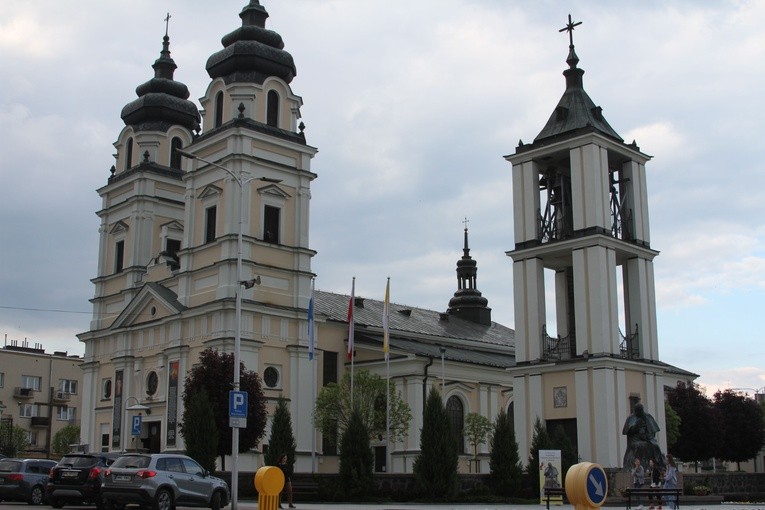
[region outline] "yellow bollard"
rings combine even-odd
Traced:
[[[258,500],[258,510],[277,510],[279,505],[279,496],[284,486],[285,478],[282,470],[277,467],[271,466],[265,466],[258,469],[254,478],[254,485],[259,495]]]

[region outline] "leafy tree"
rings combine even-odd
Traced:
[[[219,432],[216,451],[221,457],[221,464],[224,468],[224,456],[231,454],[232,429],[229,425],[228,405],[229,399],[229,392],[233,389],[232,385],[234,369],[234,355],[220,352],[209,347],[200,354],[199,362],[189,371],[184,387],[183,399],[184,407],[190,407],[192,396],[203,389],[207,391],[210,401],[215,422]],[[264,434],[266,422],[266,413],[265,400],[259,375],[255,372],[247,370],[243,363],[240,363],[240,390],[248,392],[247,428],[239,429],[239,453],[244,452],[256,446]],[[181,422],[180,431],[185,437],[187,433],[186,424]]]
[[[376,438],[381,435],[386,437],[386,381],[381,377],[366,370],[357,370],[354,377],[353,407],[359,410],[363,422],[371,438]],[[350,385],[350,373],[346,372],[343,376],[340,384],[331,383],[321,389],[317,398],[314,413],[316,423],[326,438],[337,437],[337,431],[347,428],[352,413]],[[394,382],[388,383],[388,397],[390,401],[390,426],[389,445],[406,435],[411,418],[411,410],[400,394],[396,392]]]
[[[435,388],[431,388],[425,407],[420,442],[420,452],[414,462],[413,469],[416,485],[420,493],[425,497],[432,500],[441,500],[453,498],[457,492],[458,486],[457,482],[458,448],[457,439],[452,429],[449,418],[439,392]]]
[[[11,457],[17,457],[19,453],[28,449],[30,444],[28,437],[28,431],[19,426],[14,425],[9,421],[3,421],[0,424],[0,445],[2,449],[1,453],[6,456]]]
[[[718,412],[720,419],[718,426],[721,436],[715,456],[720,459],[737,463],[737,468],[740,472],[740,462],[748,460],[755,457],[765,444],[765,430],[762,409],[756,401],[731,390],[717,391],[714,396],[714,405]]]
[[[69,445],[72,444],[79,443],[80,435],[80,426],[78,425],[68,424],[59,430],[53,437],[51,447],[54,453],[62,456],[69,452]]]
[[[464,433],[469,442],[473,447],[474,456],[473,461],[476,468],[476,473],[480,473],[480,465],[478,461],[478,445],[486,443],[488,433],[491,431],[492,427],[491,421],[486,417],[478,413],[468,413],[466,417]]]
[[[280,398],[279,397],[273,418],[268,446],[268,450],[264,457],[265,464],[269,466],[276,466],[281,456],[287,455],[288,472],[287,475],[291,476],[291,471],[295,461],[296,441],[293,434],[293,429],[291,417],[286,399]]]
[[[508,414],[502,409],[495,420],[490,442],[490,481],[496,493],[502,496],[517,496],[520,491],[523,468],[520,461],[517,442],[515,437],[513,425]]]
[[[212,474],[215,470],[215,459],[218,453],[218,440],[219,434],[208,393],[203,387],[201,390],[193,394],[188,405],[184,410],[182,419],[183,423],[183,432],[187,455],[194,459]]]
[[[694,462],[702,461],[713,457],[717,452],[717,443],[719,438],[716,411],[711,401],[700,390],[698,385],[679,382],[677,386],[667,392],[667,401],[680,418],[679,436],[673,447],[669,451],[676,457],[685,461]]]
[[[363,499],[369,494],[373,486],[373,467],[374,457],[370,444],[369,433],[365,426],[362,414],[359,410],[355,410],[351,415],[347,426],[342,434],[341,442],[339,475],[345,494],[352,499]]]
[[[680,428],[681,420],[679,416],[668,403],[666,400],[664,405],[665,409],[666,437],[668,450],[672,450],[678,439],[680,434]]]
[[[539,482],[540,450],[547,450],[556,449],[545,427],[538,416],[535,421],[531,445],[529,455],[529,463],[526,468],[535,494],[540,494]]]
[[[576,448],[566,433],[562,425],[558,425],[553,428],[550,438],[553,445],[552,450],[561,450],[561,466],[562,470],[561,475],[562,479],[565,479],[565,475],[570,467],[578,463],[578,456]]]

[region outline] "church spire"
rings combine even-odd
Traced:
[[[575,27],[581,25],[583,22],[573,22],[570,14],[567,25],[558,32],[568,32],[569,38],[569,50],[566,61],[569,68],[563,71],[566,81],[566,89],[558,104],[543,129],[537,136],[532,145],[523,146],[523,150],[528,150],[541,141],[547,141],[552,138],[561,139],[587,132],[595,131],[623,143],[623,140],[602,115],[602,108],[595,105],[584,89],[583,82],[584,70],[577,67],[579,61],[573,42],[573,32]]]
[[[491,325],[491,309],[487,307],[488,301],[477,289],[477,263],[470,255],[468,236],[467,219],[465,219],[463,254],[462,258],[457,262],[457,272],[458,288],[449,302],[448,313],[465,319],[485,325]]]

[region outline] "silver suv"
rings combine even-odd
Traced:
[[[126,504],[138,504],[145,509],[150,505],[155,510],[173,510],[176,505],[188,507],[208,507],[214,510],[219,510],[228,504],[230,497],[229,488],[225,481],[211,475],[194,460],[184,455],[172,454],[128,454],[119,458],[106,470],[101,492],[102,498],[107,510],[122,510]]]

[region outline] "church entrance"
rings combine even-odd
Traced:
[[[160,453],[161,449],[161,422],[158,421],[154,422],[145,422],[143,425],[143,432],[141,440],[144,451],[151,453]]]

